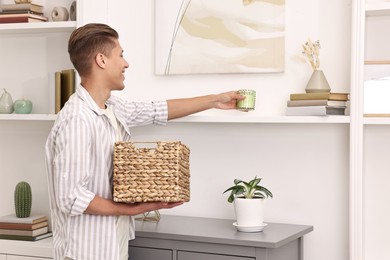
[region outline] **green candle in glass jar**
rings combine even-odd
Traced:
[[[239,110],[246,111],[253,110],[255,109],[256,91],[248,89],[241,89],[243,90],[238,90],[238,94],[245,96],[245,99],[237,101],[236,108]]]

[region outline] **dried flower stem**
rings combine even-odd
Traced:
[[[319,40],[318,40],[313,43],[309,38],[308,41],[304,44],[302,45],[303,49],[302,54],[307,57],[308,61],[314,71],[318,69],[320,65],[319,54],[320,44]]]

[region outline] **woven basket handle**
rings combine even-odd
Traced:
[[[137,142],[133,142],[134,147],[137,148],[144,148],[155,149],[159,146],[161,142],[145,141],[146,142],[138,141]]]
[[[146,149],[150,155],[151,154],[162,152],[160,151],[164,150],[163,147],[162,142],[159,141],[155,142],[149,141],[145,141],[147,142],[132,142],[134,151],[138,153],[142,150],[143,154],[144,153]]]

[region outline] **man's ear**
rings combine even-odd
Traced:
[[[105,60],[105,56],[103,54],[99,53],[98,53],[95,58],[95,60],[97,64],[100,68],[105,68],[106,65]]]

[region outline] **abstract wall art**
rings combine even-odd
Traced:
[[[285,29],[284,18],[285,0],[159,0],[155,0],[155,71],[157,75],[204,74],[247,73],[259,73],[282,72],[284,68],[285,40]]]

